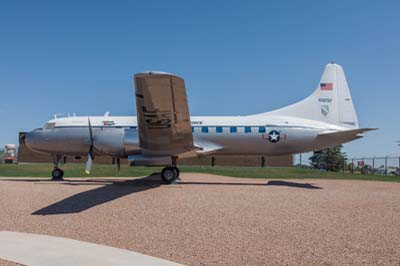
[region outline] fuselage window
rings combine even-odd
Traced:
[[[230,127],[230,133],[237,133],[237,127]]]
[[[217,127],[216,128],[216,133],[223,133],[223,127],[219,127],[221,126]]]
[[[259,133],[265,133],[266,132],[266,128],[264,127],[259,127]]]
[[[251,133],[251,127],[247,126],[245,128],[245,133]]]
[[[202,127],[202,133],[208,133],[208,127]]]

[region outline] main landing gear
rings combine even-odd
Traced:
[[[179,178],[180,171],[179,170],[176,166],[168,166],[164,168],[163,168],[161,172],[161,177],[164,182],[170,184],[174,182],[175,180]]]
[[[58,168],[58,165],[63,156],[59,155],[56,155],[52,157],[54,158],[53,159],[54,169],[52,172],[52,180],[55,181],[61,181],[63,180],[64,172],[62,169]]]

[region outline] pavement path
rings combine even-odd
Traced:
[[[182,266],[184,265],[126,250],[64,238],[34,234],[4,231],[0,231],[0,258],[23,265],[32,266],[52,266],[57,265],[61,266],[65,265],[84,266],[90,265],[103,266],[131,266],[135,265],[142,266]]]

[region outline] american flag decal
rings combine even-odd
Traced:
[[[332,91],[333,89],[333,83],[320,83],[320,90],[327,91]]]

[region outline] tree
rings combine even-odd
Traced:
[[[0,163],[2,163],[5,156],[5,150],[4,149],[0,149]]]
[[[323,169],[328,171],[332,171],[339,172],[342,168],[343,170],[347,159],[345,154],[342,150],[343,145],[340,145],[335,147],[322,150],[316,151],[314,153],[310,158],[311,164],[313,168],[318,169]]]

